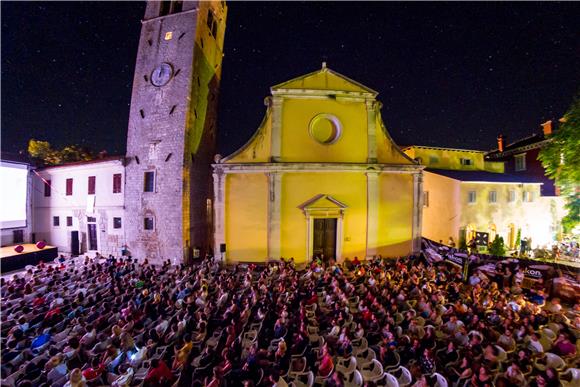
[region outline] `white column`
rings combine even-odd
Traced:
[[[271,153],[272,161],[275,162],[281,161],[281,147],[282,125],[282,97],[278,96],[274,96],[272,100],[272,122]]]
[[[413,209],[412,236],[412,247],[414,253],[418,253],[421,249],[422,225],[423,197],[423,177],[422,172],[413,174],[413,188],[414,192]]]
[[[215,221],[214,228],[214,257],[217,259],[226,259],[226,253],[220,253],[220,245],[225,242],[225,180],[226,176],[219,167],[214,169],[213,177],[214,191],[214,217]]]
[[[342,257],[342,253],[344,237],[344,228],[343,224],[344,220],[344,211],[340,211],[340,216],[337,220],[336,252],[335,251],[336,256],[336,260],[338,263],[342,263],[343,261]]]
[[[305,213],[306,227],[306,261],[304,262],[310,262],[312,256],[313,226],[313,221],[311,216],[309,213]]]
[[[372,99],[366,99],[367,121],[367,130],[368,148],[367,163],[377,163],[377,155],[376,132],[376,118],[375,101]]]
[[[367,259],[372,258],[372,256],[377,254],[378,234],[379,199],[379,195],[378,180],[380,171],[366,171],[367,181],[367,222],[366,255]]]
[[[268,258],[276,260],[280,259],[281,255],[281,234],[280,230],[281,224],[281,185],[282,175],[278,172],[270,172],[272,173],[267,173],[269,190],[268,211]]]

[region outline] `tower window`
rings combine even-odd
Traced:
[[[140,109],[140,114],[142,118],[145,118],[145,114],[143,109]]]
[[[171,13],[178,13],[182,11],[183,6],[183,2],[181,1],[172,1],[172,8]]]
[[[71,216],[67,216],[66,219],[67,227],[72,227],[73,225],[73,217]]]
[[[155,182],[155,172],[153,171],[146,171],[144,174],[144,192],[154,192]]]
[[[148,216],[144,218],[144,229],[147,230],[154,230],[154,221],[153,217],[149,216]]]
[[[121,229],[122,227],[122,221],[121,217],[113,217],[113,228],[116,229]]]
[[[491,191],[490,190],[488,199],[489,203],[496,203],[497,201],[497,191]]]
[[[465,166],[469,166],[473,165],[473,161],[471,159],[467,158],[461,158],[460,161],[461,165]]]
[[[53,225],[54,227],[58,227],[60,224],[60,220],[59,216],[53,216]]]
[[[169,14],[171,6],[171,1],[161,1],[160,3],[160,7],[159,16],[164,16],[168,14]]]
[[[512,203],[515,202],[516,198],[516,194],[515,190],[510,190],[508,194],[508,202]]]
[[[429,207],[429,191],[424,191],[423,194],[423,206],[425,207]]]

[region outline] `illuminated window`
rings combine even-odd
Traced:
[[[510,190],[508,193],[508,202],[512,203],[515,202],[516,198],[516,194],[515,190]]]
[[[116,229],[121,229],[122,227],[122,221],[121,217],[113,217],[113,228]]]
[[[164,38],[167,42],[167,40],[171,40],[173,35],[172,36],[172,31],[169,31],[165,33],[165,36]]]
[[[469,191],[468,194],[468,203],[472,204],[476,202],[476,191]]]
[[[496,203],[497,201],[497,191],[490,191],[489,194],[489,203]]]
[[[515,171],[525,171],[526,169],[526,160],[525,158],[526,154],[524,153],[522,154],[517,155],[514,157],[515,163]]]
[[[471,159],[467,158],[461,158],[460,161],[461,165],[465,166],[469,166],[473,165],[473,161]]]
[[[154,192],[155,184],[155,172],[153,171],[146,171],[144,174],[144,192]]]
[[[425,207],[429,207],[429,191],[424,191],[423,194],[423,206]]]
[[[526,202],[533,202],[533,192],[529,191],[524,191],[523,194],[523,201]]]
[[[144,230],[154,230],[154,218],[150,216],[144,218]]]
[[[58,226],[60,225],[60,220],[59,216],[53,216],[53,226],[57,227]]]
[[[73,225],[73,217],[71,216],[67,216],[66,220],[67,226],[68,227],[72,227]]]

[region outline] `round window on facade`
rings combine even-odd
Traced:
[[[310,121],[309,128],[310,136],[320,144],[327,145],[335,143],[340,137],[342,129],[341,124],[338,118],[332,115],[323,113],[316,116]]]

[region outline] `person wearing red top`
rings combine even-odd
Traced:
[[[167,383],[167,382],[171,383],[174,377],[171,371],[164,361],[159,359],[151,359],[151,368],[146,377],[144,381],[146,386],[153,386],[164,385],[163,382]]]
[[[311,305],[316,303],[318,302],[318,298],[316,292],[313,292],[311,296],[307,301],[306,303],[307,305]]]
[[[322,350],[322,355],[319,366],[318,371],[318,375],[324,377],[326,377],[330,375],[334,368],[333,359],[332,361],[332,356],[329,354],[328,347],[325,345]]]

